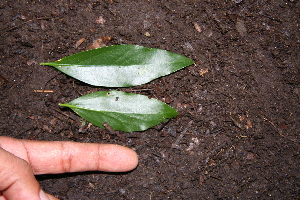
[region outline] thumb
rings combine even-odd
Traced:
[[[51,198],[46,195],[41,189],[38,183],[28,162],[15,156],[12,154],[1,148],[0,149],[0,160],[3,162],[0,162],[0,199],[19,200],[19,199],[42,200],[51,200]]]
[[[43,193],[45,192],[42,190],[40,190],[40,196],[41,200],[59,200],[59,199],[47,193]]]

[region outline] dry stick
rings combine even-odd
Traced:
[[[192,125],[193,121],[191,120],[186,127],[181,133],[177,139],[176,139],[175,143],[174,143],[170,146],[173,148],[180,149],[180,145],[179,144],[181,140],[185,134],[188,130],[191,125]]]
[[[35,93],[52,93],[55,91],[51,90],[34,90]]]
[[[146,91],[151,91],[155,89],[151,89],[145,88],[147,89],[134,89],[136,90],[132,89],[130,90],[133,92]]]
[[[60,111],[56,109],[52,109],[55,111],[71,119],[75,121],[76,121],[78,120],[73,117]]]
[[[5,83],[9,82],[4,76],[0,75],[0,77]]]
[[[5,28],[2,30],[8,32],[23,25],[29,22],[31,22],[36,20],[40,20],[53,19],[49,17],[42,17],[40,18],[32,19],[22,23],[18,25],[12,27],[6,30],[5,29],[7,28]]]
[[[298,141],[288,138],[288,136],[283,135],[281,131],[276,127],[274,123],[267,118],[263,116],[262,116],[264,120],[270,123],[271,124],[278,134],[284,138],[285,138],[293,142],[297,142]]]

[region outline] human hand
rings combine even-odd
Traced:
[[[130,149],[122,146],[111,144],[80,143],[74,142],[59,142],[41,141],[21,140],[8,137],[0,136],[0,200],[17,200],[21,199],[28,200],[57,200],[57,198],[43,192],[34,176],[40,174],[51,174],[71,172],[88,171],[124,172],[134,169],[138,163],[138,158],[136,153]]]

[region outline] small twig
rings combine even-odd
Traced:
[[[73,117],[60,111],[56,109],[52,109],[55,111],[71,119],[75,121],[76,121],[78,120]]]
[[[239,120],[232,116],[231,112],[230,111],[229,117],[233,122],[235,126],[242,130],[244,129],[243,125]]]
[[[159,127],[156,129],[159,133],[165,126],[166,128],[166,125],[172,120],[168,119],[170,120],[165,121],[167,122],[161,123],[160,127]]]
[[[9,82],[4,76],[0,75],[0,77],[5,83]]]
[[[215,81],[215,76],[213,67],[212,63],[211,54],[207,52],[208,53],[209,63],[209,67],[212,73],[213,78],[212,76],[212,79],[214,83]]]
[[[51,90],[34,90],[35,93],[52,93],[55,91]]]
[[[168,159],[167,159],[160,155],[156,153],[153,153],[151,154],[166,161],[173,165],[176,165]]]
[[[276,127],[274,123],[267,118],[263,116],[262,116],[265,121],[269,122],[280,136],[289,140],[293,142],[297,142],[298,141],[288,138],[288,136],[282,134],[282,132]]]
[[[181,140],[185,134],[188,130],[191,125],[192,125],[193,121],[190,121],[186,127],[177,138],[175,142],[176,143],[174,143],[170,146],[173,148],[180,149],[180,145],[179,144]]]
[[[48,83],[54,79],[54,77],[55,79],[58,74],[57,72],[56,75],[55,75],[48,80],[44,85],[44,89],[48,84]]]
[[[7,28],[9,27],[7,27],[2,30],[8,32],[21,26],[29,22],[35,21],[38,20],[42,20],[53,19],[49,17],[42,17],[40,18],[32,19],[22,23],[18,25],[12,27],[8,29]],[[5,30],[6,29],[8,30]]]
[[[136,89],[134,90],[132,89],[129,91],[134,92],[149,91],[153,91],[155,89],[149,89],[145,88],[147,89]]]

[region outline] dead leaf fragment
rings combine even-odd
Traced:
[[[45,30],[46,29],[45,24],[46,23],[42,20],[41,19],[40,25],[42,30]]]
[[[245,27],[245,22],[243,20],[239,19],[237,19],[236,26],[236,30],[242,35],[243,35],[247,33],[246,25]]]
[[[82,38],[76,42],[75,47],[76,48],[77,48],[87,39],[84,38]]]
[[[112,39],[108,36],[104,37],[101,37],[97,39],[89,46],[88,47],[87,49],[90,50],[90,49],[94,49],[107,46],[108,42]]]
[[[152,36],[151,35],[149,32],[145,32],[145,34],[144,35],[148,37]]]
[[[250,120],[248,119],[246,119],[246,121],[245,128],[248,129],[252,128],[252,124]]]
[[[111,4],[115,3],[112,1],[114,0],[104,0],[107,1]]]
[[[98,17],[100,18],[96,18],[96,23],[98,24],[105,25],[103,24],[107,21],[103,18],[103,16]]]
[[[238,114],[232,114],[230,113],[229,117],[230,117],[234,124],[236,126],[241,129],[248,129],[252,128],[252,124],[250,120],[247,116]]]
[[[89,182],[89,186],[94,189],[96,189],[96,186],[92,183]]]
[[[200,75],[200,76],[204,76],[204,74],[208,73],[208,68],[204,68],[206,69],[202,69],[198,70]]]

